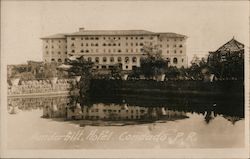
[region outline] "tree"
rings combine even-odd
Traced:
[[[144,57],[141,58],[141,73],[145,75],[145,77],[150,78],[160,74],[164,73],[164,71],[167,67],[167,65],[168,61],[167,61],[164,59],[163,59],[161,50],[157,47],[159,46],[144,46],[142,50],[143,52]]]
[[[192,79],[198,80],[196,79],[200,80],[204,78],[204,73],[203,73],[206,68],[208,70],[209,69],[206,59],[204,58],[199,59],[196,55],[193,58],[192,62],[191,60],[191,65],[189,69],[188,68],[188,73]]]
[[[73,60],[68,60],[66,64],[70,65],[71,67],[67,70],[70,77],[75,76],[81,76],[79,83],[73,83],[72,86],[75,89],[79,89],[79,96],[76,97],[72,95],[71,100],[72,98],[71,103],[76,103],[72,100],[76,100],[80,102],[82,106],[86,104],[88,100],[87,100],[89,96],[90,87],[92,76],[92,71],[93,63],[84,59],[83,56],[80,57]],[[74,108],[77,105],[73,105]]]

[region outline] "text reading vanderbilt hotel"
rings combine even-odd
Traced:
[[[82,56],[88,60],[94,62],[97,69],[102,68],[109,68],[118,63],[122,63],[122,70],[131,70],[136,67],[140,67],[140,59],[142,56],[142,49],[144,45],[158,46],[162,53],[163,57],[169,61],[169,65],[175,66],[179,68],[183,66],[183,67],[187,67],[186,42],[187,36],[174,33],[157,33],[149,31],[143,30],[85,30],[84,28],[80,28],[78,32],[66,34],[57,34],[46,37],[41,38],[43,41],[43,58],[44,62],[51,62],[53,61],[61,63],[65,61],[68,57],[72,56]]]

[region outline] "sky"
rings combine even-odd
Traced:
[[[153,1],[64,1],[1,1],[1,53],[2,59],[8,64],[17,64],[24,63],[28,60],[42,61],[42,42],[40,38],[49,35],[59,33],[69,33],[78,31],[78,28],[83,27],[90,30],[105,30],[112,29],[116,30],[138,29],[147,30],[155,32],[173,32],[186,35],[188,36],[187,43],[187,49],[188,61],[191,61],[194,55],[201,57],[205,57],[209,51],[214,51],[219,47],[234,37],[235,39],[249,47],[249,1]]]

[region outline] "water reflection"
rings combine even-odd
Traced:
[[[174,98],[161,100],[157,100],[150,98],[144,100],[140,99],[128,98],[120,100],[109,99],[105,99],[93,100],[96,102],[90,102],[91,104],[87,106],[81,106],[77,101],[75,109],[69,108],[70,98],[66,96],[52,96],[48,97],[26,98],[8,98],[8,110],[10,114],[14,114],[20,111],[30,111],[34,109],[43,109],[43,117],[50,118],[57,118],[74,119],[88,120],[119,121],[134,121],[147,122],[162,121],[177,120],[184,119],[189,117],[186,113],[191,113],[202,114],[204,118],[204,122],[208,124],[219,115],[225,118],[233,124],[245,117],[244,116],[244,108],[243,104],[234,99],[235,100],[217,100],[212,102],[202,99],[197,100],[197,98]]]

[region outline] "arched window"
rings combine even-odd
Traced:
[[[81,50],[81,53],[85,52],[83,51],[85,50]]]
[[[53,58],[50,60],[53,62],[56,60]]]
[[[59,57],[58,62],[62,62],[62,61]]]
[[[110,57],[110,62],[114,62],[114,57]]]
[[[91,62],[92,60],[92,58],[90,57],[88,57],[88,61]]]
[[[102,62],[107,62],[107,58],[105,57],[104,56],[102,60],[104,61]]]
[[[90,50],[86,50],[86,53],[90,52],[88,51]]]
[[[120,58],[119,56],[117,59],[118,62],[121,62],[122,60],[121,56]]]
[[[125,63],[129,63],[129,57],[125,57]]]
[[[179,63],[178,62],[177,58],[173,58],[173,63],[175,64]]]
[[[103,42],[103,46],[106,46],[105,42],[104,44]]]
[[[133,63],[136,63],[137,62],[137,58],[135,57],[132,58]]]
[[[99,63],[99,57],[96,57],[95,60],[96,63]]]

